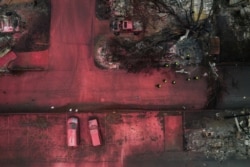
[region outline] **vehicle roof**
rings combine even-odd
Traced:
[[[98,125],[97,119],[93,119],[89,120],[89,126],[96,125]]]
[[[68,118],[67,120],[68,124],[70,122],[78,123],[78,117],[72,116]]]

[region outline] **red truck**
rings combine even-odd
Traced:
[[[79,119],[76,117],[69,117],[67,120],[67,145],[70,147],[77,147],[79,144],[80,133],[79,130]]]
[[[94,146],[100,146],[102,143],[100,133],[99,127],[97,119],[91,119],[87,122],[89,123],[89,128],[92,144]]]

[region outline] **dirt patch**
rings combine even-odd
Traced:
[[[28,119],[30,120],[23,120],[25,121],[21,120],[19,123],[19,125],[23,127],[27,126],[30,127],[35,127],[41,129],[45,129],[51,126],[50,122],[47,122],[49,121],[45,118],[47,117],[39,116],[38,117],[37,116],[35,120]]]
[[[106,119],[107,123],[112,124],[118,124],[123,123],[122,115],[118,113],[111,113],[113,114],[108,114],[106,117]]]

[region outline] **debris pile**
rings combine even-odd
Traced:
[[[250,113],[245,111],[243,113],[237,115],[235,114],[218,119],[218,116],[214,119],[210,118],[204,119],[202,121],[204,125],[204,128],[196,129],[188,129],[185,131],[186,147],[187,151],[197,152],[201,152],[205,154],[207,158],[213,158],[217,160],[222,161],[227,159],[231,157],[238,159],[245,159],[250,158]]]
[[[228,15],[228,22],[233,31],[235,36],[237,37],[238,41],[249,40],[250,38],[250,1],[246,0],[241,0],[243,1],[231,1],[226,9],[227,9],[224,14]]]

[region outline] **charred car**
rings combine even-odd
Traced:
[[[89,129],[91,140],[93,146],[98,146],[102,145],[101,135],[100,134],[99,125],[97,119],[89,119],[88,124],[89,122]]]
[[[20,30],[19,26],[20,20],[20,18],[15,12],[11,11],[7,11],[3,13],[0,16],[0,32],[3,33],[10,33],[19,32]]]
[[[111,21],[110,26],[111,29],[115,35],[118,35],[123,32],[131,32],[135,34],[133,35],[139,35],[143,30],[143,25],[141,21],[137,20],[127,20],[119,19],[115,19]]]
[[[67,143],[68,147],[77,147],[79,144],[80,138],[79,125],[79,121],[78,117],[69,117],[67,121]]]

